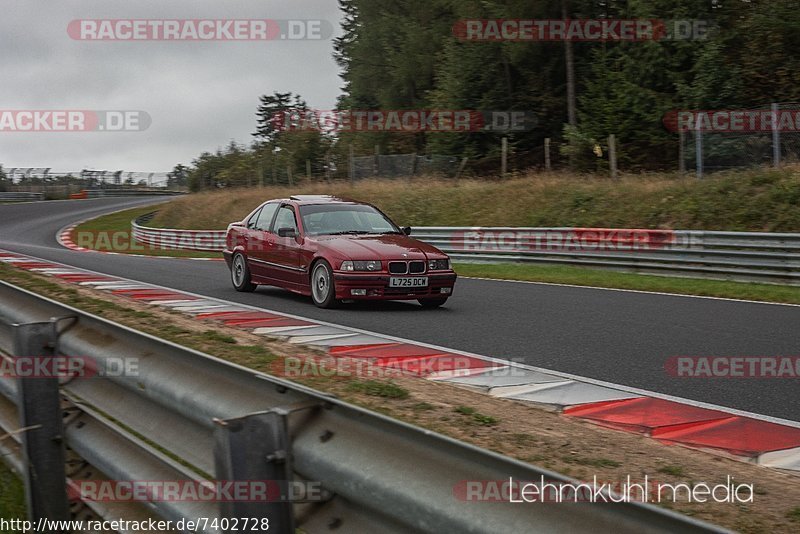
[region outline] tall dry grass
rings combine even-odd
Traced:
[[[176,200],[163,207],[152,223],[157,226],[196,229],[222,229],[231,221],[239,220],[265,200],[287,197],[294,194],[331,194],[369,202],[378,206],[401,225],[420,226],[585,226],[596,227],[668,228],[769,231],[800,231],[800,167],[776,170],[766,169],[725,173],[700,181],[693,178],[662,174],[628,175],[614,182],[606,178],[560,174],[529,174],[502,181],[470,180],[459,181],[418,178],[411,180],[368,180],[355,183],[302,183],[294,187],[269,187],[196,193]]]

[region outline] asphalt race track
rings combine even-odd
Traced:
[[[461,279],[445,309],[423,310],[414,301],[344,306],[343,310],[319,310],[309,300],[275,288],[261,288],[254,294],[239,294],[232,289],[225,263],[171,259],[156,259],[70,251],[58,245],[55,235],[64,225],[123,208],[152,203],[154,199],[106,199],[0,205],[0,248],[92,270],[178,289],[447,347],[524,362],[531,365],[785,419],[800,421],[800,378],[766,379],[714,379],[669,377],[663,366],[670,356],[800,356],[800,307],[547,285]]]

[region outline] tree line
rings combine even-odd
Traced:
[[[344,169],[350,149],[357,154],[372,154],[376,146],[384,153],[442,154],[470,158],[472,168],[491,173],[499,166],[500,137],[507,136],[516,167],[542,166],[544,138],[551,138],[577,170],[592,170],[592,149],[613,133],[618,141],[620,165],[631,170],[677,169],[678,135],[665,129],[661,118],[674,109],[745,109],[765,106],[772,102],[800,102],[800,5],[794,0],[408,0],[338,0],[344,15],[341,35],[333,45],[344,83],[337,107],[344,110],[523,110],[537,114],[537,127],[523,132],[503,133],[480,131],[467,133],[401,132],[282,132],[270,120],[283,110],[308,109],[300,94],[274,92],[260,97],[253,143],[249,147],[234,143],[214,153],[205,153],[193,162],[188,178],[193,188],[287,180],[305,174],[310,161],[313,175]],[[677,21],[704,21],[710,30],[700,38],[671,38],[634,41],[472,41],[461,39],[453,29],[459,21],[476,19],[594,19],[603,20],[658,19],[669,25]]]

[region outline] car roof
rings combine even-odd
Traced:
[[[329,204],[367,204],[356,200],[330,195],[293,195],[288,200],[300,205]]]

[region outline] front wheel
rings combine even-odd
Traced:
[[[423,308],[435,308],[439,307],[443,305],[447,302],[448,298],[432,298],[430,299],[419,299],[418,301]]]
[[[233,285],[237,292],[253,292],[258,286],[251,281],[251,275],[245,259],[241,253],[237,253],[232,260],[231,269],[231,276]]]
[[[312,299],[315,305],[321,308],[334,308],[338,303],[335,297],[336,295],[333,277],[332,270],[327,261],[321,260],[314,266],[311,277],[311,287]]]

